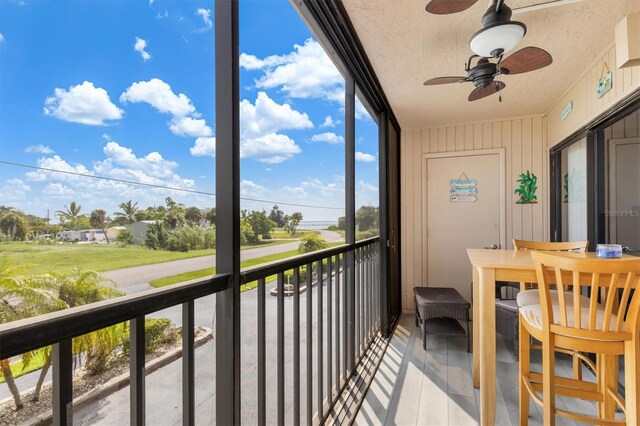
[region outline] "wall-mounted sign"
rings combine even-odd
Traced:
[[[453,195],[473,195],[477,194],[477,188],[475,187],[451,187],[450,192]]]
[[[477,197],[474,195],[468,195],[464,196],[460,195],[454,195],[450,196],[450,202],[473,202],[477,201]]]
[[[605,95],[605,94],[611,90],[612,86],[613,73],[612,72],[608,72],[599,82],[597,90],[597,94],[598,98],[600,98]]]
[[[569,115],[572,111],[573,107],[573,101],[569,101],[569,102],[562,110],[560,115],[561,121],[564,121]]]
[[[476,195],[478,191],[477,188],[477,180],[468,178],[464,172],[458,179],[450,179],[450,202],[475,202],[477,199]]]

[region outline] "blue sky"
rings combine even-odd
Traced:
[[[215,192],[214,24],[213,1],[182,0],[76,1],[3,0],[0,4],[0,160],[28,165],[201,192]],[[280,205],[285,212],[302,211],[306,220],[333,220],[344,214],[344,86],[342,77],[288,1],[243,0],[240,7],[241,94],[241,189],[243,197],[293,203],[301,206]],[[86,213],[99,207],[112,214],[120,203],[131,199],[143,207],[161,204],[167,195],[190,206],[213,207],[214,197],[205,194],[148,187],[110,180],[103,180],[0,164],[0,202],[43,217],[76,200]],[[357,108],[357,204],[377,205],[377,127],[360,103]],[[269,210],[272,204],[243,201],[243,208]],[[307,205],[338,207],[333,209],[311,208]]]

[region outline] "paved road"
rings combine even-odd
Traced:
[[[114,281],[120,290],[130,293],[149,289],[148,282],[160,278],[176,275],[182,273],[210,268],[216,266],[215,256],[204,256],[200,257],[123,269],[105,272],[104,275]],[[253,259],[298,249],[299,244],[298,240],[293,242],[249,249],[241,251],[241,260]],[[328,242],[335,242],[343,239],[340,234],[331,231],[321,230],[320,235]]]

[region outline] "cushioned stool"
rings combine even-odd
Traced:
[[[464,299],[456,289],[443,287],[414,287],[414,297],[416,313],[416,326],[421,325],[423,332],[423,347],[426,351],[426,338],[427,334],[447,335],[463,335],[467,337],[467,352],[470,352],[469,311],[471,304]],[[466,322],[466,331],[460,324],[457,320]]]

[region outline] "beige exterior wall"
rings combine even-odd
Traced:
[[[577,81],[558,101],[551,109],[547,115],[549,148],[556,145],[586,124],[632,93],[640,87],[640,66],[621,70],[617,69],[615,44],[613,42],[607,50],[600,55],[596,61],[588,66],[586,71]],[[597,98],[596,91],[605,63],[613,73],[613,82],[612,89],[601,98]],[[562,109],[571,101],[573,101],[573,110],[566,120],[561,121],[560,116]]]
[[[506,237],[509,242],[514,238],[541,240],[549,238],[544,231],[548,229],[547,194],[545,184],[547,180],[548,168],[545,151],[546,143],[546,119],[540,115],[503,121],[474,123],[454,126],[419,129],[403,129],[401,144],[401,189],[402,256],[403,310],[413,311],[413,286],[426,286],[427,268],[426,238],[423,226],[423,202],[422,198],[424,182],[422,176],[422,155],[437,152],[470,151],[491,148],[504,148],[506,157]],[[525,170],[529,170],[538,176],[538,204],[516,205],[514,192],[518,175]],[[466,258],[463,267],[470,267]]]

